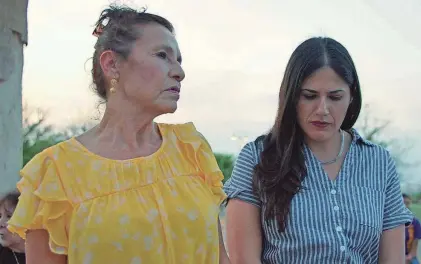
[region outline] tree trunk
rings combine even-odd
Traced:
[[[6,27],[1,27],[0,23],[0,195],[15,188],[19,177],[19,171],[22,165],[22,82],[23,60],[23,44],[19,34]]]

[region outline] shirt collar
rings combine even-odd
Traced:
[[[351,133],[353,139],[352,140],[352,144],[357,144],[361,143],[370,146],[376,146],[376,144],[375,144],[370,141],[365,139],[358,133],[356,129],[352,128],[347,132]]]

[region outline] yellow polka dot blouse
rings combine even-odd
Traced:
[[[107,159],[93,154],[73,138],[47,149],[32,159],[22,171],[18,187],[22,194],[15,212],[9,223],[9,229],[24,238],[26,230],[43,229],[48,230],[50,237],[49,244],[53,253],[68,255],[68,264],[153,264],[202,264],[215,264],[219,262],[218,216],[220,203],[226,198],[222,190],[222,175],[210,147],[191,123],[177,125],[157,124],[164,139],[160,149],[150,156],[121,161]]]

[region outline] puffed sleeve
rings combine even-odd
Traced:
[[[12,217],[8,223],[8,227],[11,232],[16,233],[24,239],[28,230],[45,229],[49,235],[49,244],[51,251],[57,254],[67,254],[68,250],[68,228],[72,210],[72,204],[69,202],[63,189],[58,170],[54,161],[49,154],[50,150],[49,148],[33,158],[20,172],[22,177],[17,186],[21,193],[18,204]]]

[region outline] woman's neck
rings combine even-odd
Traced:
[[[160,136],[159,131],[153,121],[154,117],[145,113],[129,113],[123,114],[118,111],[113,111],[108,108],[105,112],[104,116],[99,124],[94,130],[95,135],[98,141],[107,142],[107,144],[121,148],[122,147],[128,150],[134,149],[138,149],[146,143],[156,141]]]
[[[154,117],[150,115],[138,111],[137,113],[124,111],[118,111],[107,109],[100,123],[89,131],[76,138],[86,148],[97,155],[110,159],[117,160],[125,160],[140,157],[148,156],[157,151],[162,144],[162,138],[159,128],[153,121]]]
[[[345,141],[345,137],[347,133],[343,131],[339,131],[336,133],[330,138],[324,141],[316,141],[309,139],[305,140],[308,146],[316,157],[320,160],[323,161],[328,161],[333,159],[337,156],[340,151],[342,143],[343,144],[345,144],[345,142],[342,142],[341,137],[342,137],[341,133],[344,133],[344,141]]]

